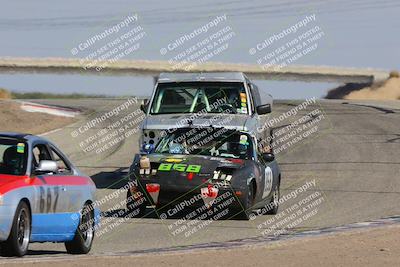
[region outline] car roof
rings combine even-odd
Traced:
[[[9,132],[0,132],[0,138],[11,138],[19,140],[30,141],[38,141],[38,140],[47,142],[46,139],[42,138],[41,137],[25,133]]]
[[[197,73],[161,73],[158,79],[158,83],[178,82],[182,82],[213,81],[222,82],[226,81],[235,82],[246,82],[246,76],[241,72],[206,72],[204,73],[200,72]]]

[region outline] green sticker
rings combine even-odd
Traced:
[[[178,164],[167,163],[163,163],[159,165],[158,170],[159,171],[171,171],[186,172],[199,173],[201,169],[201,167],[200,165],[196,165]]]
[[[245,135],[241,135],[240,138],[240,144],[243,145],[248,145],[248,137]]]
[[[187,169],[186,168],[186,172],[197,173],[199,173],[201,169],[201,165],[189,165]]]
[[[17,146],[17,152],[20,153],[24,153],[25,151],[25,144],[23,143],[18,143]]]
[[[167,163],[169,164],[164,163],[162,164],[160,164],[158,170],[161,171],[170,171],[173,165],[174,164]]]

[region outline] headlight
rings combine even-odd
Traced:
[[[153,144],[148,144],[144,143],[141,148],[142,148],[141,151],[143,153],[150,154],[154,151],[155,147]]]

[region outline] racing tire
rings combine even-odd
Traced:
[[[6,256],[13,256],[22,257],[27,253],[29,245],[31,232],[31,213],[29,208],[27,204],[22,200],[17,207],[9,237],[6,241],[1,244],[2,248],[2,254]]]
[[[280,187],[278,184],[273,191],[271,200],[270,200],[269,204],[272,208],[267,211],[266,214],[272,215],[276,215],[278,212],[279,207],[280,191]]]
[[[127,200],[126,204],[127,214],[128,217],[136,218],[140,218],[146,216],[147,202],[143,193],[140,199],[136,200],[133,199],[132,195],[130,190],[128,188],[127,196]],[[139,202],[140,200],[140,203],[136,203]]]
[[[270,153],[274,154],[274,135],[273,130],[272,128],[269,132],[269,136],[267,138],[271,139],[270,140],[269,145],[270,149]]]
[[[95,233],[95,225],[94,212],[90,205],[85,204],[81,212],[79,224],[77,229],[73,241],[65,242],[65,246],[68,254],[88,254],[91,249]]]
[[[253,212],[252,214],[251,206],[252,207],[254,203],[254,197],[255,191],[254,193],[254,188],[251,183],[248,187],[246,198],[244,203],[243,204],[243,209],[239,214],[238,218],[244,220],[249,220],[252,216]]]

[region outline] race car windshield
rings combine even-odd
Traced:
[[[164,154],[189,154],[209,156],[248,160],[252,157],[253,145],[250,136],[246,134],[228,130],[224,128],[216,129],[209,128],[205,129],[194,129],[187,130],[178,130],[173,133],[169,134],[162,138],[155,149],[155,153]]]
[[[181,83],[160,83],[157,88],[157,89],[150,112],[152,114],[194,113],[219,113],[242,114],[248,114],[248,98],[243,83],[237,82],[183,82]]]
[[[0,174],[15,175],[24,175],[26,171],[27,156],[26,147],[26,143],[18,141],[14,139],[0,138]]]

